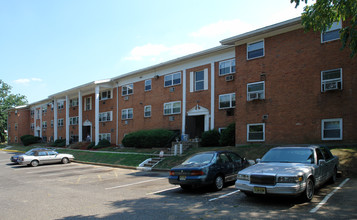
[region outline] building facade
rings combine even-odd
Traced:
[[[357,85],[357,63],[355,58],[350,58],[348,49],[341,51],[338,31],[342,24],[334,25],[330,30],[323,33],[303,32],[300,18],[296,18],[223,40],[220,46],[115,77],[110,79],[88,83],[53,95],[49,95],[47,99],[21,107],[14,108],[9,111],[8,127],[9,143],[18,142],[21,135],[30,134],[42,137],[44,141],[50,142],[59,139],[66,138],[67,143],[81,141],[97,141],[107,138],[111,143],[119,145],[126,134],[139,130],[162,128],[176,131],[187,135],[191,138],[200,137],[203,132],[212,129],[222,130],[233,122],[236,126],[236,145],[251,143],[282,144],[309,144],[313,143],[350,144],[357,143],[357,96],[354,90]]]

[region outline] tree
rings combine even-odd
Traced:
[[[1,80],[0,81],[0,131],[0,143],[5,142],[5,138],[6,134],[5,135],[5,130],[7,130],[7,122],[8,114],[7,110],[16,106],[27,104],[27,100],[25,96],[19,94],[13,95],[15,94],[11,94],[11,86],[10,86]]]
[[[317,0],[316,3],[310,6],[305,6],[301,17],[303,26],[306,31],[310,31],[310,30],[322,32],[329,29],[334,22],[346,22],[347,25],[343,26],[340,32],[340,37],[342,44],[342,48],[343,50],[346,46],[350,48],[351,52],[350,56],[353,58],[357,52],[357,0]],[[301,1],[305,2],[307,4],[308,0],[295,0],[290,0],[291,3],[295,2],[297,8]]]

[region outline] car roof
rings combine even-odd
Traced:
[[[321,147],[316,145],[301,146],[295,145],[293,146],[281,146],[273,148],[271,149],[282,149],[293,148],[297,149],[298,148],[302,149],[303,148],[315,149]]]

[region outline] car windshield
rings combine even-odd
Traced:
[[[190,164],[207,164],[211,162],[214,157],[215,154],[213,153],[202,153],[204,154],[199,154],[192,157],[188,159],[184,162],[182,163],[183,165]]]
[[[308,164],[314,163],[314,157],[313,150],[308,148],[278,148],[276,149],[272,149],[265,154],[261,160],[261,162],[270,162],[289,163],[310,163]]]
[[[25,155],[30,156],[34,155],[35,151],[29,151],[25,153]]]

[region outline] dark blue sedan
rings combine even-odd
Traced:
[[[180,165],[174,167],[170,170],[169,183],[182,186],[180,187],[184,190],[199,186],[210,185],[216,190],[221,190],[224,186],[225,183],[237,181],[237,172],[249,166],[248,161],[237,154],[233,152],[227,151],[212,151],[210,152],[205,152],[196,154],[185,161]]]

